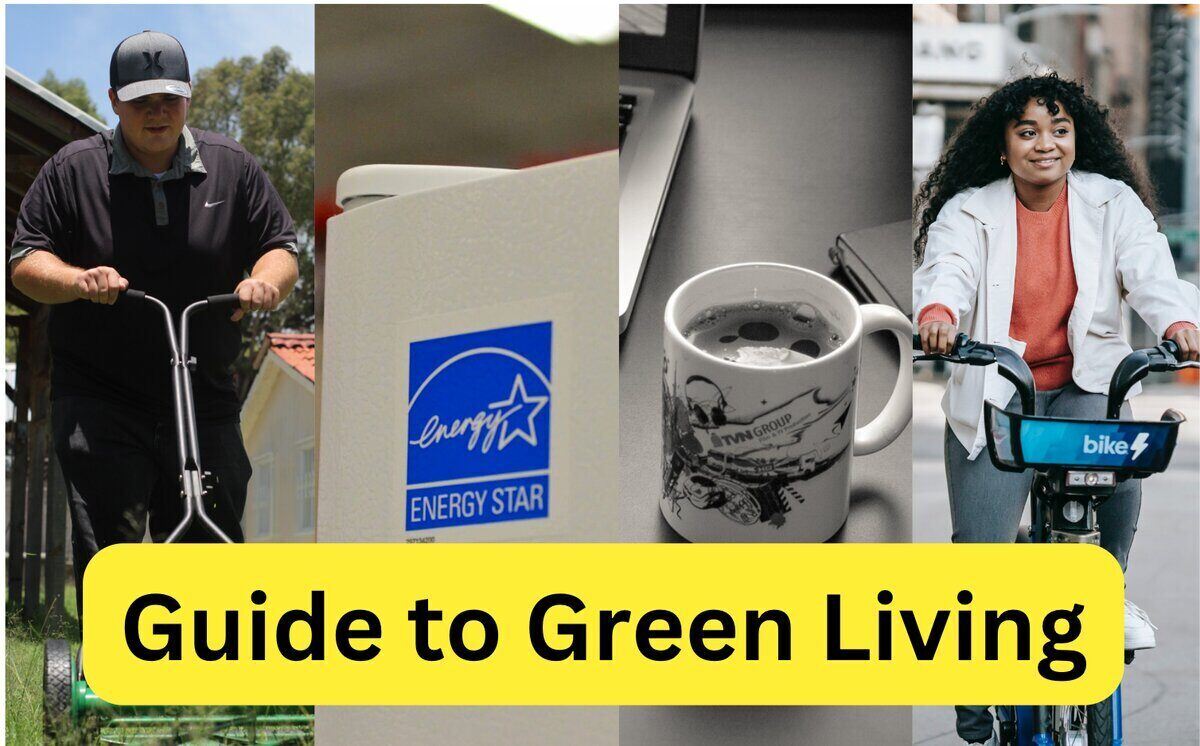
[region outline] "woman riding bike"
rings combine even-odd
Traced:
[[[1005,346],[1021,354],[1035,375],[1037,414],[1071,418],[1105,418],[1107,385],[1117,364],[1131,349],[1122,335],[1122,299],[1159,335],[1180,344],[1180,360],[1197,360],[1200,347],[1200,290],[1178,279],[1166,238],[1159,233],[1152,213],[1153,198],[1108,119],[1108,113],[1079,84],[1051,75],[1025,77],[1006,84],[977,105],[914,198],[914,213],[921,217],[915,242],[914,305],[922,349],[927,353],[948,353],[959,330],[980,341]],[[942,405],[946,415],[945,458],[954,542],[1010,542],[1015,541],[1033,475],[998,471],[984,453],[983,402],[1020,410],[1011,385],[992,367],[955,366]],[[1127,480],[1098,512],[1102,544],[1125,569],[1140,509],[1140,480]],[[994,738],[991,714],[986,707],[957,706],[957,734],[968,743],[986,743]],[[1126,649],[1154,647],[1154,629],[1143,610],[1126,601]],[[1120,413],[1124,420],[1132,415],[1127,402]]]

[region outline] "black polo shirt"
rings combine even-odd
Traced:
[[[37,249],[51,251],[70,265],[85,268],[112,266],[136,288],[164,301],[176,316],[186,305],[210,295],[231,292],[262,255],[272,248],[296,249],[293,222],[276,190],[254,158],[232,139],[214,133],[185,129],[172,168],[157,179],[129,157],[118,134],[110,131],[68,144],[44,165],[22,202],[12,243],[12,259]],[[170,353],[161,312],[149,304],[121,300],[112,307],[81,300],[50,307],[51,398],[79,395],[98,397],[161,417],[171,418]],[[230,310],[201,312],[193,318],[189,344],[197,363],[193,383],[198,421],[208,423],[237,421],[240,407],[230,367],[241,350],[241,328],[229,320]]]

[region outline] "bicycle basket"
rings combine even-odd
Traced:
[[[1156,421],[1092,420],[1053,418],[1020,414],[1003,410],[989,402],[984,409],[989,454],[995,466],[1001,470],[1018,472],[1028,468],[1042,469],[1051,467],[1110,470],[1133,476],[1146,476],[1164,471],[1169,463],[1177,438],[1179,421]]]

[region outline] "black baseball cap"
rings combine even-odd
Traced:
[[[159,93],[170,94],[190,98],[191,92],[189,66],[183,47],[177,39],[165,33],[147,30],[128,37],[119,43],[113,53],[110,64],[110,86],[116,93],[118,100],[127,101],[144,96]]]

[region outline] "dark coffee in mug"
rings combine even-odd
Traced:
[[[747,263],[716,268],[693,277],[675,290],[664,309],[663,418],[663,487],[660,508],[665,521],[684,538],[693,541],[773,542],[825,541],[836,533],[849,516],[852,456],[873,453],[891,443],[909,423],[912,410],[911,365],[901,365],[893,375],[892,394],[882,412],[869,423],[858,425],[855,406],[862,344],[867,335],[885,331],[897,337],[903,355],[911,339],[912,321],[892,306],[861,304],[844,288],[820,273],[794,266],[769,263]]]
[[[683,336],[694,346],[715,357],[735,363],[767,367],[783,366],[815,360],[840,346],[845,339],[812,304],[805,302],[776,302],[756,300],[745,302],[712,306],[696,314],[681,330]]]

